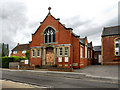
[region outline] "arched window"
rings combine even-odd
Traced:
[[[45,30],[44,35],[44,43],[50,43],[55,42],[55,30],[53,28],[49,27]]]
[[[119,38],[115,40],[115,55],[120,56],[120,38]]]

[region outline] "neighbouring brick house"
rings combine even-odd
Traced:
[[[102,36],[102,64],[106,65],[117,64],[120,62],[120,26],[114,26],[112,27],[106,27],[103,29]]]
[[[30,53],[29,60],[29,65],[33,67],[37,66],[38,65],[42,66],[51,65],[57,65],[57,67],[62,68],[81,68],[86,66],[92,63],[92,52],[93,54],[92,47],[92,42],[88,44],[87,37],[83,38],[79,38],[81,37],[77,35],[72,32],[73,29],[71,28],[67,28],[62,24],[60,23],[59,19],[54,18],[49,11],[49,12],[45,19],[39,24],[41,24],[38,28],[34,34],[32,34],[32,40],[33,41],[29,42],[29,49]],[[49,9],[50,11],[50,8]]]
[[[93,51],[92,42],[88,43],[87,38],[87,37],[83,38],[80,38],[80,68],[85,67],[88,65],[92,64],[93,62]]]
[[[93,47],[94,53],[94,57],[93,61],[94,63],[92,64],[101,64],[101,59],[102,61],[101,54],[101,49],[102,51],[101,46],[95,46]]]
[[[12,50],[11,56],[17,56],[22,57],[26,57],[26,53],[29,49],[29,44],[21,44],[17,43],[19,44],[14,48]]]

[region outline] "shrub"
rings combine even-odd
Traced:
[[[9,62],[20,62],[20,60],[25,60],[27,58],[15,56],[8,57],[4,56],[6,57],[0,57],[0,63],[2,63],[2,68],[9,68]]]

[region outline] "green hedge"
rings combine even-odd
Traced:
[[[11,56],[11,57],[0,57],[0,63],[2,64],[0,65],[2,68],[9,68],[9,62],[20,62],[20,60],[25,60],[26,58],[23,57],[18,57],[18,56]],[[2,66],[1,65],[2,65]]]

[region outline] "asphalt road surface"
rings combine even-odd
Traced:
[[[49,88],[118,88],[118,84],[115,83],[101,82],[93,80],[88,80],[80,79],[68,78],[62,77],[56,76],[58,77],[48,75],[46,74],[41,74],[36,72],[32,72],[18,71],[12,71],[2,70],[2,79],[10,80],[18,82],[30,84],[39,86],[43,86]]]

